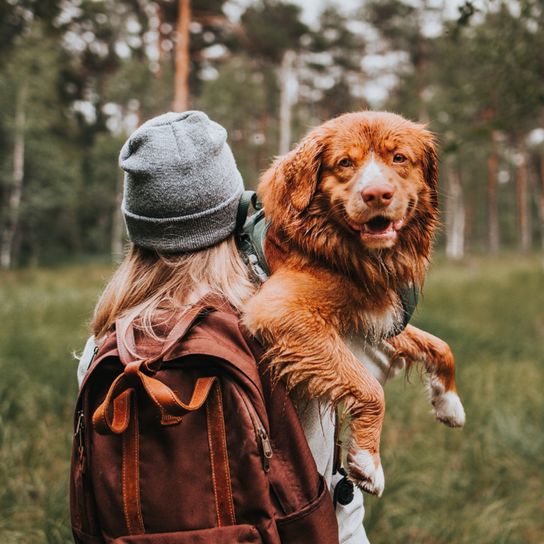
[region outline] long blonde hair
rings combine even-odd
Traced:
[[[161,315],[195,302],[207,293],[212,292],[222,295],[235,308],[240,311],[255,289],[249,279],[248,270],[239,253],[233,235],[217,245],[197,252],[173,255],[161,254],[132,245],[124,259],[103,292],[96,306],[91,326],[95,338],[101,338],[113,329],[116,319],[129,315],[135,326],[151,336],[156,337],[154,330]]]

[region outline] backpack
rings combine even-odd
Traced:
[[[72,529],[76,543],[155,544],[221,544],[244,543],[338,544],[338,529],[333,504],[325,482],[318,473],[294,407],[281,383],[273,385],[264,363],[259,363],[263,348],[243,329],[233,308],[217,296],[208,296],[197,304],[164,320],[160,334],[167,339],[159,343],[135,330],[130,322],[119,320],[113,333],[102,343],[86,375],[77,400],[72,454],[70,497]]]

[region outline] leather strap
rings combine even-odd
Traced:
[[[132,411],[129,402],[130,397],[139,383],[149,398],[159,410],[161,425],[171,425],[179,423],[186,413],[197,410],[204,404],[217,377],[202,377],[197,379],[190,401],[186,404],[166,385],[160,381],[145,374],[140,370],[141,363],[132,363],[125,368],[125,372],[117,377],[110,387],[105,399],[93,414],[93,424],[97,432],[101,434],[121,434],[126,431],[130,421]]]
[[[236,520],[233,499],[225,427],[221,389],[217,381],[206,403],[208,437],[212,475],[212,480],[214,492],[217,522],[218,527],[236,525]]]
[[[136,400],[133,389],[122,394],[127,406],[131,406],[131,410],[133,415],[122,438],[122,486],[123,508],[126,526],[129,535],[145,534],[145,529],[141,509],[139,467],[139,429],[138,416],[135,404]]]
[[[215,378],[211,377],[198,378],[192,396],[188,404],[184,403],[167,385],[149,375],[160,369],[162,362],[178,344],[197,319],[205,312],[212,311],[225,302],[219,296],[210,294],[184,312],[169,332],[159,352],[147,358],[140,356],[136,348],[133,322],[128,318],[122,318],[116,321],[117,347],[120,360],[125,366],[124,371],[112,383],[103,402],[93,413],[93,424],[98,432],[102,434],[112,433],[120,434],[126,431],[130,418],[129,393],[137,388],[143,390],[160,412],[162,425],[178,424],[187,412],[199,409],[205,402]]]

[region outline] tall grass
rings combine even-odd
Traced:
[[[438,264],[431,272],[414,323],[448,341],[456,354],[459,391],[467,412],[467,424],[463,431],[446,428],[433,420],[421,380],[416,374],[407,382],[401,379],[386,386],[386,420],[382,446],[386,488],[383,499],[367,499],[366,525],[372,544],[519,544],[544,542],[544,276],[536,261],[515,257],[465,263],[461,266]]]
[[[544,276],[535,258],[472,261],[457,267],[440,262],[432,269],[415,323],[449,341],[458,357],[458,386],[467,411],[467,427],[462,431],[446,429],[432,419],[423,385],[415,373],[408,383],[399,378],[386,387],[387,411],[382,450],[387,486],[383,499],[367,499],[366,527],[373,544],[515,544],[544,542],[544,356]],[[74,350],[81,349],[87,333],[85,324],[109,270],[106,266],[89,265],[48,270],[34,270],[0,275],[0,544],[71,543],[68,513],[68,472],[73,402],[76,394]]]
[[[87,333],[86,324],[105,275],[110,272],[105,268],[79,267],[44,271],[34,270],[0,275],[0,543],[5,544],[18,543],[27,544],[72,542],[68,513],[68,476],[73,404],[77,390],[75,375],[76,362],[71,352],[82,348]]]

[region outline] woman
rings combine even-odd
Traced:
[[[128,140],[121,151],[120,165],[125,172],[124,198],[122,208],[131,245],[128,254],[112,278],[98,302],[92,322],[93,335],[87,343],[78,368],[79,382],[83,379],[96,344],[112,330],[118,318],[129,316],[136,328],[151,336],[155,336],[153,325],[162,313],[193,304],[210,292],[221,295],[240,313],[256,287],[250,281],[247,268],[237,249],[234,235],[238,206],[243,190],[242,179],[226,141],[226,131],[201,112],[167,113],[145,123]],[[311,403],[300,413],[304,430],[319,472],[324,476],[332,495],[343,476],[334,470],[335,436],[334,414],[319,409],[317,403]],[[340,542],[344,544],[368,543],[362,524],[364,511],[362,493],[356,488],[352,495],[348,492],[336,505]],[[391,365],[385,353],[377,350],[368,353],[368,363],[382,383],[390,373]]]

